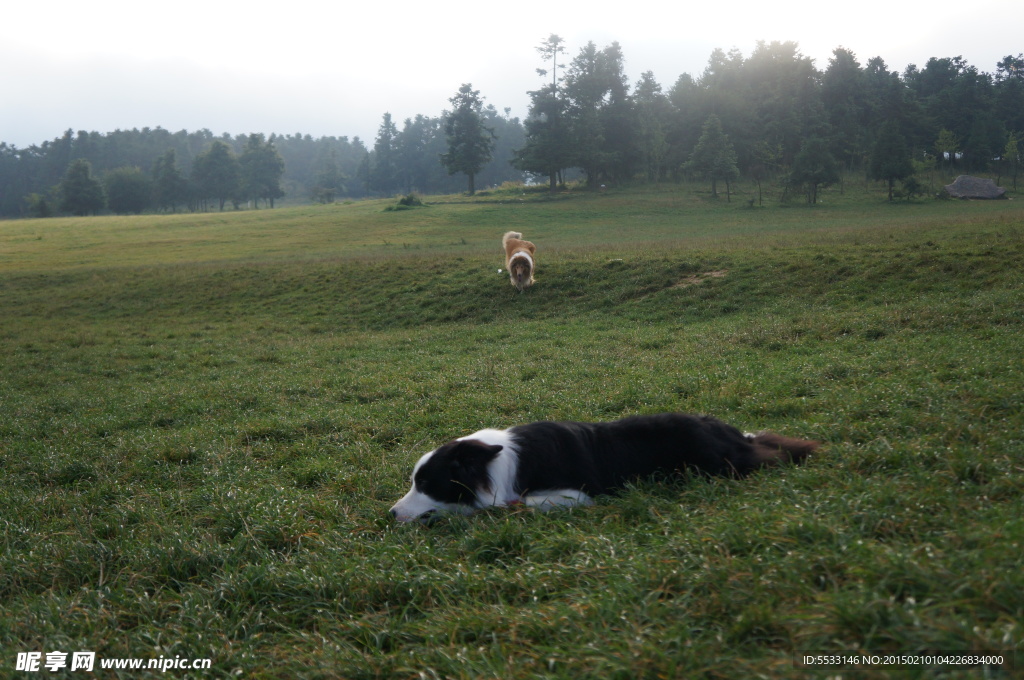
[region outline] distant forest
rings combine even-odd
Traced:
[[[700,77],[683,74],[666,92],[649,71],[631,86],[624,73],[624,56],[618,43],[601,48],[590,42],[570,59],[563,40],[553,34],[538,47],[539,83],[525,121],[496,111],[466,85],[450,100],[454,108],[437,117],[418,115],[399,125],[384,113],[375,141],[294,134],[216,135],[208,130],[171,132],[158,127],[100,133],[68,130],[61,137],[22,149],[0,142],[0,215],[10,217],[75,213],[203,210],[268,206],[283,197],[292,202],[329,202],[345,198],[461,192],[472,186],[485,187],[510,182],[542,182],[554,188],[574,176],[591,186],[701,178],[715,187],[719,182],[784,180],[812,192],[851,172],[889,182],[891,198],[895,180],[912,183],[914,168],[926,164],[948,167],[951,173],[992,172],[1016,179],[1024,147],[1024,55],[1004,57],[989,74],[957,57],[929,59],[926,64],[892,72],[880,56],[861,64],[851,50],[837,48],[822,71],[791,42],[759,42],[748,58],[738,51],[714,50]],[[467,138],[476,146],[472,160],[458,162]]]

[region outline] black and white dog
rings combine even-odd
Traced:
[[[713,417],[681,414],[662,414],[649,416],[634,416],[607,423],[559,422],[542,421],[501,430],[485,429],[452,441],[421,457],[413,469],[411,490],[389,510],[398,521],[425,520],[439,512],[467,514],[484,507],[522,504],[542,508],[592,503],[593,496],[614,492],[630,481],[657,473],[676,473],[688,470],[704,474],[742,476],[760,467],[788,461],[800,462],[819,446],[819,442],[785,437],[767,432],[748,435]]]

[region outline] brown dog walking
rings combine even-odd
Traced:
[[[504,234],[502,241],[506,257],[506,265],[510,275],[511,284],[521,292],[534,283],[535,255],[535,244],[522,239],[522,233],[510,231]]]

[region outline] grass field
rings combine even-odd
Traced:
[[[499,191],[470,200],[458,196],[409,211],[384,211],[391,201],[216,214],[0,222],[0,522],[0,677],[61,676],[14,671],[20,653],[95,651],[98,677],[394,678],[1015,677],[1024,667],[1024,359],[1024,211],[1016,201],[887,203],[877,189],[827,193],[821,206],[749,208],[744,201],[711,201],[697,187],[555,196]],[[670,410],[711,413],[746,430],[766,428],[827,443],[805,467],[770,470],[745,480],[646,480],[594,506],[566,511],[495,510],[424,526],[396,526],[387,515],[418,455],[455,435],[542,418],[595,420]],[[1002,667],[807,668],[803,655],[930,652],[1002,653]],[[537,285],[519,296],[501,273],[500,235],[515,228],[539,245]],[[207,670],[100,671],[99,658],[211,659]]]

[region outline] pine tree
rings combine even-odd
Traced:
[[[646,71],[641,77],[634,90],[634,103],[637,116],[637,141],[640,163],[648,181],[656,182],[663,178],[666,170],[666,164],[669,147],[667,136],[672,113],[671,104],[667,96],[662,93],[662,88],[655,80],[652,71]]]
[[[463,84],[456,95],[449,100],[454,106],[454,110],[445,115],[445,131],[449,151],[441,156],[441,161],[450,174],[461,172],[468,176],[468,193],[472,196],[475,192],[475,176],[491,158],[495,143],[493,129],[485,126],[482,111],[482,101],[479,96],[479,91],[473,90],[471,84]]]
[[[188,183],[177,165],[175,149],[168,149],[154,164],[153,171],[153,199],[157,208],[174,212],[178,204],[185,201],[187,197]]]
[[[60,185],[60,192],[61,198],[60,207],[61,211],[81,216],[97,213],[103,209],[106,201],[102,184],[92,176],[92,167],[88,160],[82,159],[76,159],[70,163]]]
[[[808,204],[816,204],[819,188],[826,187],[840,180],[840,176],[838,163],[829,151],[827,143],[818,137],[806,141],[796,155],[790,174],[790,180],[791,184],[802,186],[806,191]]]
[[[868,119],[869,109],[864,73],[854,54],[850,50],[840,47],[833,50],[833,56],[821,78],[821,95],[824,113],[831,128],[830,135],[832,150],[846,167],[853,167],[862,160],[866,132],[865,124]]]
[[[730,196],[729,183],[739,177],[736,153],[732,144],[722,128],[718,115],[711,114],[704,123],[701,136],[689,160],[685,165],[686,170],[702,175],[710,179],[712,184],[712,196],[717,197],[717,180],[724,180],[727,184],[727,201]]]
[[[108,208],[118,214],[139,214],[152,205],[153,185],[149,177],[138,168],[132,167],[123,167],[110,171],[105,177],[104,183],[106,190]]]
[[[873,179],[886,181],[888,186],[888,200],[892,202],[894,184],[896,180],[902,180],[912,175],[914,171],[907,145],[896,123],[889,122],[883,126],[875,143],[870,160],[869,174]]]
[[[337,155],[334,149],[322,148],[316,162],[314,174],[313,186],[310,191],[310,198],[316,202],[324,204],[333,203],[337,192],[340,187],[342,178],[337,163]]]
[[[529,114],[524,123],[525,144],[514,152],[513,166],[522,171],[548,177],[550,192],[556,190],[561,172],[571,165],[572,147],[566,115],[564,98],[560,96],[558,72],[558,57],[565,52],[563,39],[553,33],[537,50],[543,58],[552,60],[552,80],[550,85],[529,93],[531,97]],[[549,72],[545,69],[537,69],[538,76],[545,77]]]
[[[524,123],[526,139],[523,147],[516,150],[513,165],[523,171],[548,177],[550,191],[555,191],[559,182],[559,175],[563,170],[571,165],[572,148],[562,100],[557,97],[556,90],[549,86],[537,91],[530,92],[531,100],[529,114]]]
[[[397,143],[398,130],[392,119],[391,113],[387,112],[383,117],[374,146],[374,151],[368,177],[369,188],[375,189],[384,195],[390,196],[396,187],[399,177]]]
[[[636,144],[635,120],[624,73],[623,56],[619,44],[614,42],[600,51],[593,42],[589,42],[569,65],[566,73],[564,90],[566,115],[572,141],[572,166],[578,167],[585,173],[588,185],[593,187],[606,177],[628,179],[638,157],[634,151]]]
[[[214,140],[206,151],[197,156],[193,164],[191,178],[200,199],[213,198],[219,200],[219,207],[222,212],[227,200],[235,198],[239,192],[240,174],[238,161],[228,145],[220,140]]]
[[[565,53],[564,43],[564,39],[555,34],[551,34],[548,39],[536,48],[543,58],[552,60],[552,82],[551,89],[557,92],[558,84],[557,67],[558,69],[558,56]],[[537,73],[542,77],[547,76],[547,70],[538,68]]]
[[[271,142],[264,140],[263,134],[251,134],[248,139],[244,150],[239,158],[241,188],[245,197],[258,207],[259,200],[263,199],[273,209],[275,199],[282,197],[284,192],[280,185],[285,166],[284,161]]]

